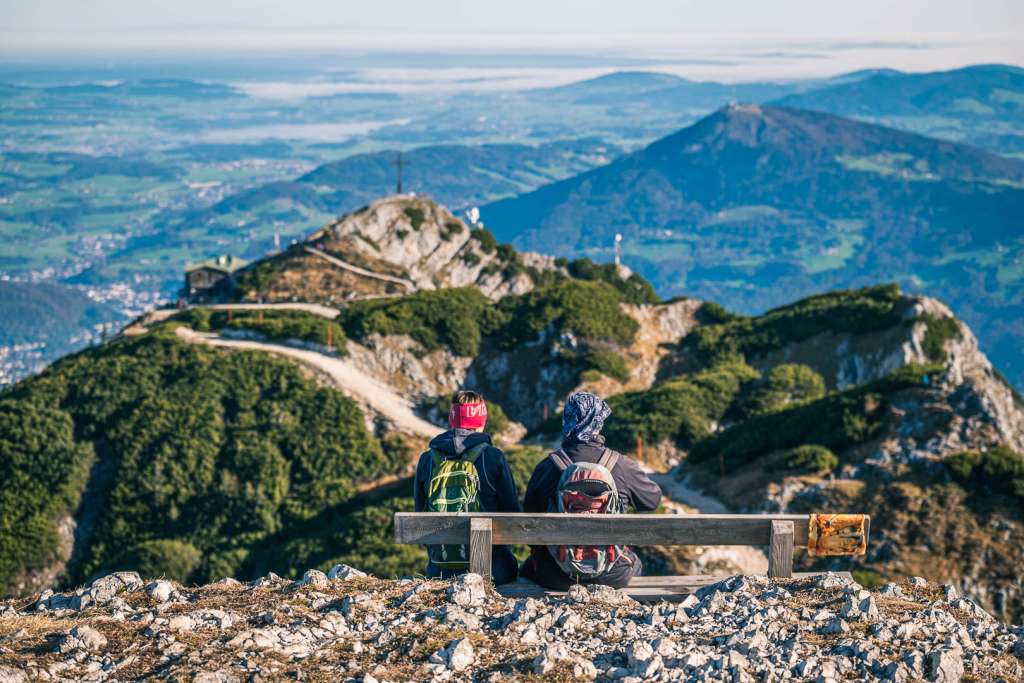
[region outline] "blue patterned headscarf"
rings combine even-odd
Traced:
[[[611,415],[611,409],[603,399],[593,393],[579,392],[569,396],[565,403],[562,421],[562,435],[563,441],[571,438],[584,442],[589,442],[600,432],[606,419]]]

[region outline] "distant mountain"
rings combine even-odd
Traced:
[[[0,281],[0,358],[0,385],[13,381],[45,364],[82,347],[92,340],[101,336],[96,329],[97,325],[123,320],[123,316],[109,306],[93,301],[80,290],[58,284],[8,281]]]
[[[264,184],[229,196],[211,207],[170,217],[160,234],[139,240],[138,244],[147,248],[164,240],[169,244],[180,244],[180,231],[201,224],[207,237],[236,236],[239,226],[256,225],[272,233],[276,229],[286,236],[301,236],[337,217],[366,205],[395,189],[398,151],[382,151],[355,155],[323,165],[295,179]],[[472,146],[462,145],[441,145],[424,147],[403,152],[403,190],[431,196],[442,203],[460,209],[526,191],[607,162],[622,152],[619,148],[594,140],[569,140],[534,146],[505,144]],[[222,154],[227,158],[235,152],[227,146],[193,146],[182,151],[187,154]],[[266,241],[251,243],[247,256],[261,256],[270,244]],[[128,254],[135,245],[129,243]]]
[[[120,317],[109,306],[93,301],[80,290],[52,283],[38,283],[7,281],[0,281],[0,317],[4,322],[0,329],[0,346],[29,343],[42,340],[52,343],[68,342],[84,327],[90,328],[97,324],[115,321]]]
[[[634,107],[641,105],[658,108],[711,111],[731,101],[760,101],[777,98],[807,87],[807,84],[762,82],[728,84],[713,82],[695,82],[669,74],[625,71],[617,72],[596,78],[547,89],[531,91],[532,95],[549,99],[559,100],[576,105],[609,105]]]
[[[83,94],[102,95],[106,94],[123,96],[144,97],[171,97],[185,99],[195,99],[237,97],[246,97],[243,93],[230,85],[219,83],[208,83],[177,79],[142,79],[113,84],[87,83],[46,87],[45,92],[59,94]]]
[[[762,310],[820,289],[896,279],[910,289],[941,296],[978,331],[984,348],[1017,383],[1024,383],[1024,359],[1018,351],[1024,328],[1018,321],[1024,311],[1024,184],[1024,163],[975,148],[820,113],[780,107],[731,106],[608,165],[512,199],[482,207],[483,220],[499,239],[542,253],[610,260],[615,233],[623,234],[625,262],[652,280],[662,295],[687,294],[716,300],[743,311]]]
[[[1024,152],[1024,69],[1003,65],[978,65],[955,70],[927,73],[905,73],[887,70],[822,88],[786,95],[771,104],[820,110],[841,115],[872,119],[892,125],[964,140],[1003,152]]]

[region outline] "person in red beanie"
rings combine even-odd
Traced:
[[[473,499],[470,507],[443,509],[474,509],[491,512],[522,512],[515,481],[505,454],[493,444],[490,436],[483,431],[487,420],[487,408],[485,398],[478,392],[462,390],[455,393],[448,416],[450,429],[433,438],[419,460],[414,481],[414,499],[416,512],[439,511],[438,498],[448,503],[467,494]],[[448,578],[466,572],[457,547],[429,547],[425,575],[430,578]],[[494,546],[492,554],[492,576],[496,585],[516,581],[518,571],[517,561],[507,546]]]

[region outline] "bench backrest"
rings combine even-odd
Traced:
[[[429,513],[396,513],[394,519],[396,542],[408,544],[424,544],[469,543],[471,547],[471,570],[489,577],[490,544],[517,544],[550,545],[575,544],[648,546],[653,545],[769,545],[769,575],[787,577],[791,575],[793,549],[796,544],[807,545],[819,518],[813,515],[661,514],[625,514],[621,515],[504,513]],[[861,553],[866,546],[870,517],[856,516],[863,521],[858,532],[863,538],[855,538],[850,547],[856,546]],[[485,562],[487,571],[481,571]]]

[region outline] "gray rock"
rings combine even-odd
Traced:
[[[193,620],[188,614],[178,614],[168,618],[167,628],[172,631],[181,632],[190,632],[193,628]]]
[[[116,572],[97,579],[90,586],[88,592],[94,604],[105,604],[122,592],[130,592],[141,588],[144,584],[137,572]]]
[[[882,586],[878,591],[879,594],[886,596],[900,598],[902,599],[906,597],[899,585],[891,582]]]
[[[453,580],[447,591],[448,599],[452,602],[463,607],[474,607],[482,605],[486,598],[486,591],[484,579],[480,575],[472,573],[467,573]]]
[[[815,584],[818,588],[827,589],[843,588],[852,585],[854,582],[850,579],[842,575],[831,572],[827,572],[815,578]]]
[[[328,576],[321,571],[314,569],[308,569],[296,583],[298,587],[305,586],[326,586],[329,582]]]
[[[963,652],[958,648],[948,648],[932,652],[928,658],[929,680],[938,683],[959,683],[963,677],[965,670],[963,662]]]
[[[533,663],[533,669],[535,673],[543,675],[551,672],[561,662],[570,659],[572,655],[567,646],[564,642],[555,642],[545,647],[541,655],[536,658]]]
[[[24,671],[10,666],[0,666],[0,683],[25,683],[28,679]]]
[[[332,567],[327,574],[327,578],[333,580],[347,580],[352,578],[367,577],[366,573],[345,564],[337,564]]]
[[[586,586],[580,584],[576,584],[569,587],[566,596],[566,600],[571,603],[576,604],[584,604],[590,602],[591,598],[591,594],[588,590]]]
[[[654,657],[655,653],[654,649],[650,643],[643,641],[636,641],[626,648],[626,654],[627,660],[631,668],[635,668],[639,665],[645,665]]]
[[[849,632],[850,628],[847,622],[838,616],[831,619],[817,629],[819,634],[844,634]]]
[[[572,669],[573,678],[584,680],[593,680],[598,674],[596,666],[587,658],[574,654],[564,642],[559,641],[545,647],[542,653],[533,661],[533,669],[536,674],[545,675],[562,665],[566,665]]]
[[[1020,659],[1024,660],[1024,633],[1020,636],[1019,636],[1013,648],[1014,655]]]
[[[881,676],[885,680],[897,683],[905,683],[911,679],[911,673],[908,667],[903,662],[891,662],[882,669]]]
[[[929,585],[928,581],[922,577],[914,576],[909,579],[909,583],[913,586],[923,588]]]
[[[84,625],[80,625],[74,627],[61,641],[58,646],[58,651],[62,653],[66,653],[84,650],[87,651],[98,651],[105,647],[107,643],[106,637],[94,628]]]
[[[446,654],[446,662],[449,668],[455,672],[459,672],[463,671],[469,667],[475,662],[476,658],[473,646],[465,637],[452,643],[449,647]]]
[[[171,582],[164,580],[154,580],[146,586],[147,593],[159,603],[168,602],[174,594],[176,592],[174,586]]]

